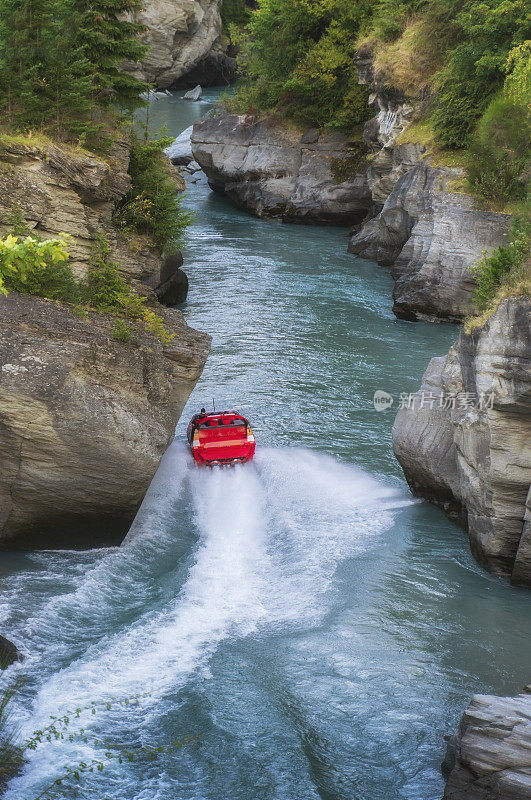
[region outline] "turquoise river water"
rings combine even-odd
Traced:
[[[190,325],[213,334],[212,352],[133,528],[120,549],[1,554],[0,626],[29,655],[24,664],[7,671],[24,679],[14,710],[20,737],[27,737],[51,718],[78,707],[138,695],[138,705],[113,702],[70,720],[66,739],[44,741],[29,757],[22,774],[10,782],[4,800],[33,800],[68,767],[100,757],[104,770],[84,773],[43,796],[104,800],[433,800],[441,797],[444,735],[452,731],[474,692],[515,693],[530,679],[531,623],[529,595],[483,572],[471,558],[465,534],[435,509],[412,498],[392,454],[390,432],[400,392],[414,391],[431,356],[444,354],[458,333],[456,327],[398,322],[391,312],[392,281],[386,270],[346,254],[346,230],[265,223],[239,211],[209,190],[204,179],[189,186],[186,202],[197,214],[184,260],[191,287],[184,313]],[[215,396],[217,408],[237,408],[251,419],[258,444],[254,465],[207,473],[193,468],[183,442],[188,416]],[[151,105],[150,126],[165,124],[175,136],[210,107],[215,91],[199,104],[186,103],[177,95]],[[379,388],[395,396],[393,409],[375,411],[372,394]],[[131,761],[103,755],[142,748],[164,748]],[[188,736],[194,740],[170,752],[165,745]]]

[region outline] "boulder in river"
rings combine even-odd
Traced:
[[[155,291],[159,302],[167,306],[171,306],[182,303],[186,300],[188,291],[188,279],[186,274],[181,268],[183,261],[181,253],[165,257],[160,276],[160,284]]]
[[[202,88],[200,85],[196,85],[193,89],[190,90],[185,93],[183,99],[191,101],[200,101],[202,94]]]
[[[525,296],[504,299],[486,322],[468,333],[464,331],[446,357],[432,359],[424,376],[421,389],[410,397],[398,413],[393,428],[393,449],[413,493],[427,499],[443,508],[447,514],[467,527],[472,553],[481,565],[497,574],[508,576],[515,585],[531,587],[531,538],[529,504],[531,465],[531,343],[529,335],[531,311],[531,300]]]
[[[11,641],[0,635],[0,669],[5,669],[17,661],[23,660],[22,656],[15,645]]]
[[[350,141],[344,134],[327,132],[301,132],[277,123],[273,124],[264,118],[226,113],[223,109],[218,109],[194,125],[192,137],[192,149],[194,157],[206,174],[212,189],[224,193],[238,206],[262,218],[279,218],[286,222],[314,224],[357,225],[366,217],[372,202],[367,182],[363,143]]]
[[[181,133],[169,147],[164,150],[166,154],[172,163],[177,166],[187,165],[194,160],[191,147],[191,137],[194,126],[190,126]]]
[[[445,764],[448,775],[443,800],[531,800],[531,689],[530,685],[523,693],[513,697],[501,697],[486,695],[475,695],[462,718],[457,735],[453,737]]]

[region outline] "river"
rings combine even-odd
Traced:
[[[452,731],[473,692],[516,693],[529,679],[531,624],[528,595],[483,572],[469,554],[466,536],[433,507],[412,499],[391,450],[391,428],[400,394],[414,391],[431,356],[445,354],[458,328],[397,321],[391,311],[392,282],[387,270],[347,255],[345,230],[263,222],[239,211],[209,190],[204,179],[188,187],[186,204],[197,213],[184,259],[191,289],[183,310],[190,325],[213,334],[212,352],[133,528],[120,549],[2,554],[0,624],[30,655],[18,669],[24,680],[15,709],[22,737],[75,707],[113,701],[70,720],[65,739],[46,741],[32,752],[21,775],[11,781],[4,800],[32,800],[69,766],[101,756],[104,769],[82,773],[76,791],[70,779],[46,796],[104,800],[437,800],[444,787],[439,768],[444,752],[443,735]],[[258,446],[254,465],[207,473],[191,467],[183,442],[187,418],[202,405],[210,407],[214,397],[217,409],[234,408],[251,419]],[[185,103],[176,95],[151,105],[150,126],[166,123],[174,136],[209,108],[216,92],[208,91],[202,104]],[[393,408],[376,412],[372,397],[378,388],[394,396]],[[103,755],[143,748],[164,748],[131,761]],[[188,735],[194,740],[170,751],[165,746]],[[136,704],[113,702],[139,694]]]

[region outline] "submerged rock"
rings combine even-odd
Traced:
[[[64,304],[11,293],[0,300],[0,547],[4,549],[91,545],[118,541],[125,535],[174,432],[181,411],[202,370],[209,349],[210,337],[187,327],[180,312],[157,308],[157,313],[164,315],[166,328],[176,336],[166,345],[141,325],[129,324],[133,334],[132,342],[115,341],[112,335],[115,319],[92,311],[80,317]]]
[[[193,129],[193,125],[185,129],[165,151],[166,154],[172,163],[177,166],[187,165],[194,160],[191,147],[191,137]]]
[[[237,205],[263,218],[279,218],[286,222],[347,225],[360,224],[372,204],[366,177],[364,147],[358,142],[351,142],[342,134],[318,132],[301,133],[279,124],[273,125],[261,118],[227,113],[220,109],[193,125],[192,148],[194,157],[206,174],[212,189],[224,193]]]
[[[531,796],[531,695],[529,686],[525,692],[514,697],[499,697],[487,695],[475,695],[463,716],[454,743],[450,745],[447,767],[449,771],[443,800],[529,800]]]
[[[202,93],[202,88],[200,85],[196,85],[193,89],[190,90],[185,93],[183,99],[191,101],[197,101],[201,99]]]
[[[529,520],[529,496],[531,468],[531,343],[529,335],[531,300],[525,296],[505,299],[483,326],[461,335],[446,357],[432,359],[424,376],[421,389],[399,410],[393,428],[393,449],[412,491],[442,507],[448,515],[468,528],[471,550],[477,561],[490,571],[510,577],[513,584],[531,587],[531,534]]]

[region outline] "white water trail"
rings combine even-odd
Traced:
[[[197,672],[208,678],[208,661],[222,641],[265,633],[271,629],[316,625],[332,602],[328,597],[338,564],[367,550],[393,522],[395,509],[410,502],[402,491],[385,486],[362,471],[307,450],[262,449],[254,464],[229,470],[197,470],[182,447],[172,447],[123,546],[102,560],[82,581],[75,592],[56,598],[29,625],[30,629],[45,624],[51,647],[63,651],[74,638],[74,627],[86,618],[102,620],[100,604],[107,608],[125,603],[138,612],[137,617],[106,633],[41,685],[23,731],[27,735],[50,718],[78,706],[150,692],[141,709],[121,709],[120,714],[131,720],[150,710],[161,696],[182,686]],[[157,588],[150,562],[156,560],[157,546],[167,553],[179,533],[171,524],[176,502],[188,489],[194,516],[187,521],[198,537],[184,582],[166,602],[150,608],[148,590]],[[91,757],[91,746],[46,742],[33,753],[23,775],[11,783],[4,800],[19,800],[61,770],[67,752],[70,763]],[[70,617],[65,644],[60,623],[62,611]],[[134,599],[137,592],[146,608],[139,611]],[[90,727],[90,721],[82,718],[78,726]],[[108,714],[115,725],[120,715]],[[35,672],[39,664],[28,665]]]

